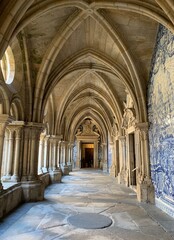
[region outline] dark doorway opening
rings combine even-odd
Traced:
[[[93,167],[94,155],[94,148],[90,148],[87,147],[83,148],[83,154],[81,164],[81,168],[91,168]]]
[[[129,158],[130,162],[130,185],[135,186],[136,186],[137,182],[136,184],[136,165],[135,150],[135,138],[134,133],[130,134],[129,135],[129,150],[130,160]]]

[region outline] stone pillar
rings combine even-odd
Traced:
[[[9,139],[8,146],[8,151],[7,166],[7,171],[5,179],[2,180],[5,181],[11,180],[12,172],[13,156],[14,139],[14,128],[10,126],[7,127],[7,128],[9,132],[9,137],[8,141]]]
[[[63,161],[62,169],[63,175],[69,175],[69,169],[67,164],[68,150],[68,143],[64,141],[62,143],[62,163]]]
[[[25,126],[24,129],[23,149],[22,164],[23,162],[22,166],[23,164],[22,169],[22,182],[28,181],[28,170],[29,162],[29,158],[28,154],[30,150],[29,147],[30,149],[30,134],[29,136],[30,129]]]
[[[61,182],[61,180],[62,174],[60,169],[58,165],[57,156],[57,147],[61,138],[60,138],[56,136],[52,136],[51,138],[52,142],[51,147],[52,145],[52,161],[53,167],[51,172],[50,173],[51,182]],[[59,156],[58,157],[59,159]]]
[[[107,144],[106,143],[102,143],[103,157],[103,172],[108,172],[107,156]]]
[[[141,144],[139,130],[140,129],[136,128],[135,135],[135,153],[136,159],[137,171],[137,175],[140,179],[142,175],[142,166],[141,151]]]
[[[112,141],[110,144],[112,155],[112,164],[110,170],[111,171],[109,171],[111,176],[116,177],[116,161],[115,146],[115,139],[113,143]]]
[[[3,188],[1,180],[1,171],[2,165],[3,149],[4,139],[5,129],[8,123],[10,123],[12,120],[8,115],[4,114],[0,114],[0,191],[4,189]]]
[[[45,135],[42,133],[41,132],[39,144],[39,148],[38,163],[38,174],[43,174],[43,169],[42,171],[44,156],[44,141]]]
[[[8,145],[9,139],[9,133],[7,129],[6,127],[5,132],[4,144],[3,149],[3,156],[2,160],[3,158],[2,165],[3,168],[1,173],[2,175],[2,180],[4,180],[6,175],[7,175],[7,165],[8,153],[8,149],[9,143]]]
[[[36,201],[43,200],[44,198],[44,184],[39,180],[38,175],[38,157],[39,143],[40,135],[43,129],[43,124],[41,123],[28,122],[24,127],[24,141],[23,162],[23,172],[22,181],[21,185],[23,189],[23,200],[28,202],[29,201]]]
[[[43,168],[43,172],[46,173],[48,172],[48,141],[50,136],[48,135],[46,135],[44,139],[44,161]]]
[[[140,149],[140,157],[139,162],[141,162],[141,164],[139,164],[141,167],[137,183],[137,197],[139,201],[144,202],[149,202],[154,203],[154,187],[151,180],[150,171],[150,164],[148,142],[148,123],[146,122],[144,123],[140,123],[136,124],[136,130],[139,131]]]
[[[56,157],[57,165],[57,170],[59,171],[60,181],[61,183],[61,179],[63,174],[61,167],[61,141],[62,135],[59,139],[58,137],[57,144],[57,153]]]
[[[15,142],[14,159],[14,163],[13,172],[12,181],[16,181],[16,182],[20,181],[21,174],[20,170],[21,170],[21,142],[23,135],[22,137],[23,133],[23,127],[24,123],[22,122],[21,121],[21,125],[20,122],[18,124],[20,125],[16,126],[15,131]]]
[[[53,141],[51,137],[50,135],[49,142],[49,152],[48,150],[49,155],[48,162],[48,168],[50,173],[53,169],[53,162],[52,159],[53,161],[52,157],[53,153],[53,148],[52,150],[53,146]]]
[[[118,183],[120,183],[127,184],[126,177],[127,177],[126,170],[126,137],[124,136],[120,136],[118,137],[120,144],[119,143],[120,151],[120,173],[118,175]]]
[[[76,166],[77,169],[81,168],[81,143],[78,139],[77,142],[77,153]]]
[[[56,145],[57,143],[55,138],[53,138],[53,171],[57,170],[57,165],[56,152]]]
[[[98,168],[99,163],[98,156],[98,140],[96,141],[94,141],[94,166],[92,167],[97,168]]]
[[[70,147],[71,151],[70,157],[71,165],[71,172],[72,170],[72,166],[74,166],[73,161],[73,152],[74,144],[72,142]]]
[[[73,144],[69,143],[68,146],[68,164],[69,172],[72,171],[72,160],[71,162],[72,152],[71,154],[72,149],[71,145]]]
[[[61,141],[62,140],[58,141],[57,146],[57,165],[60,170],[61,170]]]
[[[62,171],[63,167],[63,140],[62,142],[61,140],[60,145],[59,151],[60,151],[59,156],[60,160],[59,158],[59,162],[61,170]],[[62,173],[63,173],[64,172],[62,172]]]

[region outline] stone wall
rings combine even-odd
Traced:
[[[6,215],[17,207],[24,202],[24,190],[22,187],[21,183],[18,183],[2,191],[0,195],[0,219],[6,216]],[[39,179],[43,182],[44,189],[46,187],[50,184],[50,177],[49,173],[44,173],[46,174],[39,175]]]
[[[39,174],[39,178],[43,183],[45,187],[46,188],[50,183],[50,174],[49,173],[45,173],[40,175]]]
[[[152,61],[152,67],[150,77],[148,92],[148,116],[150,127],[149,132],[150,148],[150,152],[151,170],[152,178],[155,189],[156,205],[174,217],[174,35],[170,32],[163,26],[159,26],[157,38],[154,55]]]
[[[4,217],[5,216],[11,211],[19,205],[21,204],[22,200],[22,188],[20,184],[16,184],[16,185],[11,187],[6,190],[3,191],[0,196],[0,218]]]

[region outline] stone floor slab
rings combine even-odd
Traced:
[[[122,185],[118,185],[115,179],[103,173],[99,170],[81,170],[71,172],[69,176],[64,176],[61,183],[49,185],[45,192],[45,201],[33,203],[28,203],[21,206],[0,222],[0,239],[7,240],[54,240],[59,239],[78,240],[154,240],[170,240],[174,239],[174,220],[153,205],[139,203],[136,198],[136,194],[133,190]],[[112,220],[112,223],[109,227],[101,229],[82,229],[73,225],[68,221],[69,217],[81,214],[95,216],[92,214],[102,215]],[[94,220],[93,226],[99,222],[92,218],[88,218]],[[83,219],[79,222],[85,224]]]

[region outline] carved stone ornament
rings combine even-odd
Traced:
[[[114,122],[112,128],[111,136],[114,137],[118,136],[119,131],[118,126],[118,124]]]
[[[136,120],[135,109],[133,108],[128,108],[124,110],[124,113],[122,123],[122,128],[127,129],[133,126],[135,126]]]
[[[80,136],[81,134],[81,136],[88,135],[95,135],[99,136],[98,129],[96,128],[94,128],[94,124],[90,121],[92,120],[86,119],[82,125],[82,128],[79,127],[77,130],[76,136]]]

